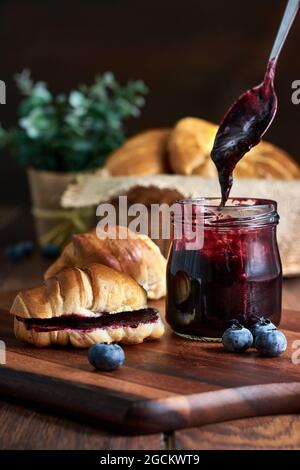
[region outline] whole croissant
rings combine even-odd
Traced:
[[[61,255],[56,261],[46,272],[44,277],[47,279],[66,267],[83,267],[89,263],[100,263],[133,277],[147,292],[149,299],[157,299],[163,297],[166,292],[166,260],[161,253],[158,247],[148,236],[141,234],[136,234],[127,228],[119,226],[109,226],[107,231],[97,228],[97,235],[95,230],[81,235],[74,235],[70,244],[66,246]]]

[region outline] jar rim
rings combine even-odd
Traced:
[[[242,207],[247,209],[248,208],[253,208],[253,206],[257,206],[269,208],[274,208],[272,209],[277,210],[277,203],[275,200],[262,198],[244,197],[233,197],[229,198],[225,206],[220,205],[221,201],[221,197],[199,197],[195,198],[188,198],[175,201],[179,204],[186,205],[204,206],[208,208],[216,209],[221,210],[232,209],[230,210],[238,209]],[[247,204],[244,202],[251,202],[252,200],[253,204]],[[234,204],[235,201],[238,204]],[[212,202],[215,201],[215,203]]]
[[[272,225],[277,225],[279,220],[279,216],[277,212],[277,202],[271,199],[249,198],[229,198],[228,203],[224,206],[220,206],[221,198],[208,198],[201,197],[181,200],[176,201],[181,209],[173,218],[174,223],[180,223],[196,225],[204,225],[208,227],[230,228],[235,227],[250,227]]]

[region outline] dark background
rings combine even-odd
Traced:
[[[150,94],[141,119],[128,123],[128,134],[148,127],[169,126],[183,116],[194,115],[218,122],[229,105],[244,90],[261,81],[269,53],[287,0],[209,0],[87,0],[83,1],[45,0],[0,0],[0,78],[7,84],[7,105],[0,105],[0,120],[5,127],[16,123],[16,113],[19,97],[12,78],[15,72],[27,67],[31,68],[34,79],[44,79],[55,92],[67,91],[81,82],[90,83],[96,73],[111,69],[121,82],[131,78],[142,78],[150,88]],[[291,104],[291,82],[300,78],[300,16],[294,26],[280,60],[276,85],[280,106],[277,118],[268,134],[268,138],[291,152],[300,162],[300,107]],[[12,204],[28,201],[25,169],[17,167],[11,156],[0,155],[0,204]]]

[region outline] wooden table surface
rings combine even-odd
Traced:
[[[155,450],[188,449],[300,449],[300,415],[271,416],[238,420],[218,424],[214,424],[167,434],[158,434],[143,436],[129,436],[119,435],[81,423],[48,414],[45,410],[35,410],[21,404],[0,400],[0,450],[7,449],[76,449],[81,450],[90,449],[101,450],[128,449]],[[10,307],[3,304],[3,294],[1,304],[1,293],[31,286],[40,282],[43,273],[50,262],[42,258],[37,253],[19,263],[13,264],[1,254],[0,261],[0,301],[1,307]],[[283,307],[300,311],[300,278],[284,279],[283,296]],[[14,211],[10,218],[3,218],[5,224],[0,222],[1,245],[6,244],[8,240],[17,236],[9,236],[11,222],[17,219],[18,211]]]

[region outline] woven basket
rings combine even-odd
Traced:
[[[128,204],[139,202],[149,206],[153,203],[165,202],[170,204],[179,199],[199,196],[212,197],[219,195],[220,190],[216,180],[195,176],[162,175],[139,177],[109,177],[105,172],[99,172],[82,179],[79,183],[70,185],[62,197],[62,207],[76,208],[94,205],[105,202],[112,202],[117,206],[119,195],[128,195]],[[280,215],[280,223],[278,227],[278,240],[284,276],[293,276],[300,275],[300,242],[299,238],[300,222],[300,180],[284,181],[274,180],[236,179],[232,191],[232,197],[243,197],[273,199],[278,202],[278,211]],[[164,255],[168,254],[169,240],[153,240],[159,245]]]

